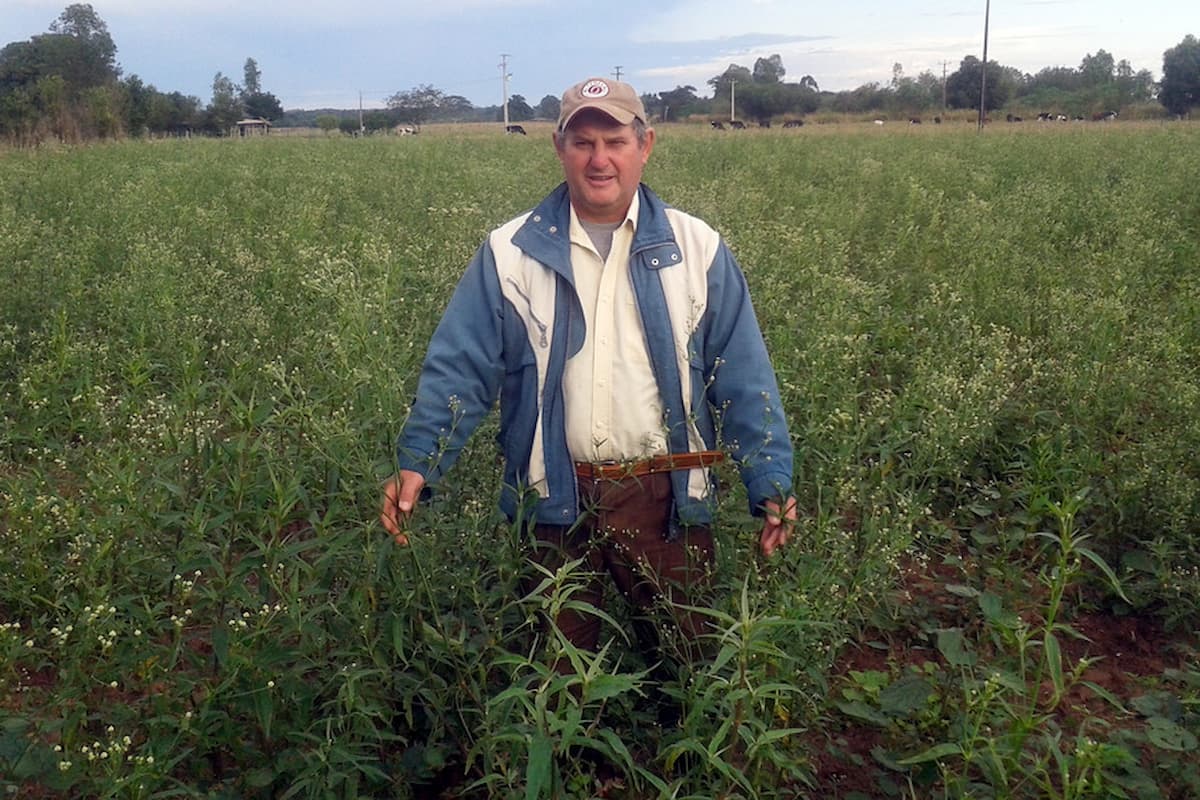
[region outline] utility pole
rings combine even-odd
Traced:
[[[978,130],[982,131],[984,124],[986,112],[986,89],[987,83],[986,79],[988,40],[988,33],[990,13],[990,0],[986,0],[985,11],[985,20],[982,69],[980,106],[978,122]]]
[[[510,54],[501,54],[502,61],[500,65],[500,69],[502,74],[502,88],[503,98],[502,102],[503,108],[503,119],[506,133],[508,130],[509,125],[508,102],[508,81],[512,76],[508,73],[507,64],[507,59]]]
[[[730,87],[731,91],[730,112],[730,121],[732,122],[736,119],[735,108],[735,94],[736,80],[731,79]]]
[[[621,74],[622,66],[619,65],[615,67],[614,75],[616,80],[619,81],[621,80]]]
[[[363,104],[362,93],[360,89],[359,94],[359,132],[361,136],[365,132],[365,129],[363,115]]]
[[[945,113],[947,105],[947,69],[950,62],[943,60],[942,62],[943,70],[942,93],[942,102],[943,114]]]

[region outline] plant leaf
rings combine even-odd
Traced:
[[[1081,555],[1089,559],[1105,575],[1113,589],[1126,603],[1133,603],[1125,594],[1121,586],[1120,581],[1104,559],[1089,548],[1078,548],[1077,552]]]
[[[1161,717],[1153,717],[1148,720],[1147,727],[1147,739],[1157,747],[1168,750],[1184,752],[1189,752],[1196,749],[1198,744],[1196,736],[1189,731],[1171,721]]]
[[[962,751],[960,745],[956,743],[945,742],[934,746],[914,756],[899,760],[897,763],[907,766],[918,764],[941,759],[953,755],[961,755]]]
[[[902,678],[883,689],[879,695],[880,710],[888,714],[903,714],[920,709],[924,706],[933,690],[932,685],[922,677],[911,675]]]
[[[979,606],[986,620],[993,622],[997,621],[1001,616],[1003,608],[1001,598],[994,593],[985,591],[979,595]]]
[[[1047,631],[1044,637],[1044,651],[1051,680],[1055,690],[1055,699],[1061,698],[1065,691],[1061,649],[1057,638],[1052,632]]]
[[[975,655],[969,651],[966,640],[959,628],[937,630],[937,648],[946,659],[948,663],[954,666],[972,666],[976,661]]]
[[[549,793],[551,778],[552,744],[548,738],[539,734],[533,737],[529,747],[529,759],[526,774],[526,800],[536,800],[543,796],[543,790]]]

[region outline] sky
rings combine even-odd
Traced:
[[[811,74],[821,89],[839,91],[875,81],[886,85],[897,62],[906,76],[955,70],[965,55],[982,57],[986,0],[850,0],[814,2],[783,0],[377,0],[94,0],[91,5],[108,26],[122,70],[165,92],[178,91],[209,101],[217,71],[241,84],[246,58],[254,58],[261,72],[262,89],[277,95],[285,109],[348,108],[384,106],[389,95],[425,84],[485,107],[503,102],[502,56],[506,56],[509,94],[520,94],[532,105],[585,77],[618,75],[646,94],[691,84],[700,96],[712,96],[707,81],[734,63],[751,69],[757,58],[780,54],[789,81]],[[1200,30],[1200,7],[1195,0],[996,0],[989,5],[988,59],[1032,73],[1048,66],[1078,67],[1084,56],[1102,49],[1161,78],[1162,53]],[[44,33],[68,4],[62,0],[0,0],[0,45]]]

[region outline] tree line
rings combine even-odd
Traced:
[[[334,110],[284,112],[278,99],[261,87],[261,71],[253,57],[246,60],[240,86],[221,72],[215,74],[210,102],[178,92],[163,92],[134,75],[123,77],[116,59],[117,48],[104,22],[90,4],[70,4],[44,33],[0,48],[0,137],[21,144],[53,139],[65,141],[175,133],[228,134],[242,117],[263,118],[283,126],[304,125],[356,134],[441,121],[464,122],[550,120],[557,118],[560,99],[548,94],[534,105],[517,93],[503,106],[475,107],[468,99],[423,84],[388,97],[386,108],[362,112]],[[779,54],[757,59],[751,67],[735,64],[707,81],[712,96],[700,96],[691,84],[641,97],[656,121],[675,121],[696,117],[749,119],[766,125],[773,119],[804,116],[818,111],[842,114],[881,113],[910,116],[950,109],[979,109],[985,66],[976,56],[964,56],[955,72],[939,76],[927,70],[909,77],[898,62],[888,83],[871,82],[848,91],[822,91],[811,74],[790,82]],[[1103,111],[1160,104],[1164,113],[1184,116],[1200,104],[1200,41],[1191,34],[1164,53],[1162,80],[1156,83],[1149,70],[1134,71],[1130,64],[1103,50],[1085,56],[1078,67],[1047,67],[1032,75],[990,60],[986,65],[986,93],[981,102],[988,111],[1009,108],[1084,116]]]
[[[72,4],[50,25],[49,32],[5,45],[0,51],[0,137],[19,144],[54,139],[67,142],[128,136],[197,132],[224,136],[245,116],[274,120],[284,114],[279,100],[261,87],[261,71],[253,57],[245,60],[243,84],[238,85],[218,71],[214,78],[212,99],[206,106],[200,98],[176,91],[163,92],[134,75],[123,77],[116,59],[117,48],[105,24],[90,4]]]
[[[673,90],[642,96],[645,104],[660,120],[685,119],[695,115],[742,118],[764,123],[782,116],[799,116],[820,111],[843,114],[890,113],[899,116],[915,116],[940,110],[987,108],[988,112],[1009,107],[1082,115],[1158,102],[1169,115],[1185,115],[1200,104],[1200,41],[1188,34],[1180,44],[1164,52],[1163,79],[1156,83],[1149,69],[1135,72],[1127,60],[1116,61],[1113,55],[1102,49],[1083,58],[1078,68],[1049,66],[1032,75],[990,60],[986,66],[986,91],[981,99],[985,66],[975,55],[964,56],[955,72],[940,76],[925,70],[915,77],[905,75],[901,63],[894,64],[892,78],[886,85],[874,81],[850,90],[835,92],[821,91],[810,74],[793,83],[784,81],[786,72],[779,54],[757,60],[751,68],[732,63],[724,72],[709,79],[712,97],[701,97],[694,86],[678,86]]]
[[[748,119],[764,125],[777,118],[798,117],[821,111],[841,114],[888,113],[903,117],[954,109],[979,110],[985,65],[976,56],[966,55],[954,72],[940,77],[927,70],[914,77],[905,75],[901,64],[895,63],[890,83],[871,82],[850,90],[837,92],[821,91],[814,77],[806,74],[797,82],[785,82],[786,71],[780,54],[757,59],[751,68],[736,63],[707,81],[713,95],[698,96],[696,86],[686,85],[662,92],[642,94],[643,105],[656,121],[678,121],[695,117]],[[1127,60],[1118,61],[1104,49],[1085,55],[1078,68],[1049,66],[1032,75],[990,60],[986,66],[987,87],[982,103],[989,112],[1008,107],[1082,117],[1133,106],[1162,105],[1162,113],[1183,116],[1200,104],[1200,41],[1188,34],[1180,44],[1164,53],[1163,79],[1156,83],[1149,69],[1135,72]],[[465,97],[445,94],[430,85],[422,85],[390,96],[385,109],[373,110],[362,116],[347,111],[287,112],[285,124],[311,125],[348,132],[386,130],[402,124],[415,126],[436,121],[475,122],[504,119],[502,106],[475,107]],[[508,100],[508,119],[513,122],[557,119],[560,99],[549,94],[533,107],[520,95],[514,95]]]

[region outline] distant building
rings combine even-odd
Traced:
[[[267,135],[270,131],[271,124],[267,119],[258,118],[248,119],[241,120],[236,123],[239,136],[243,137],[257,135]]]

